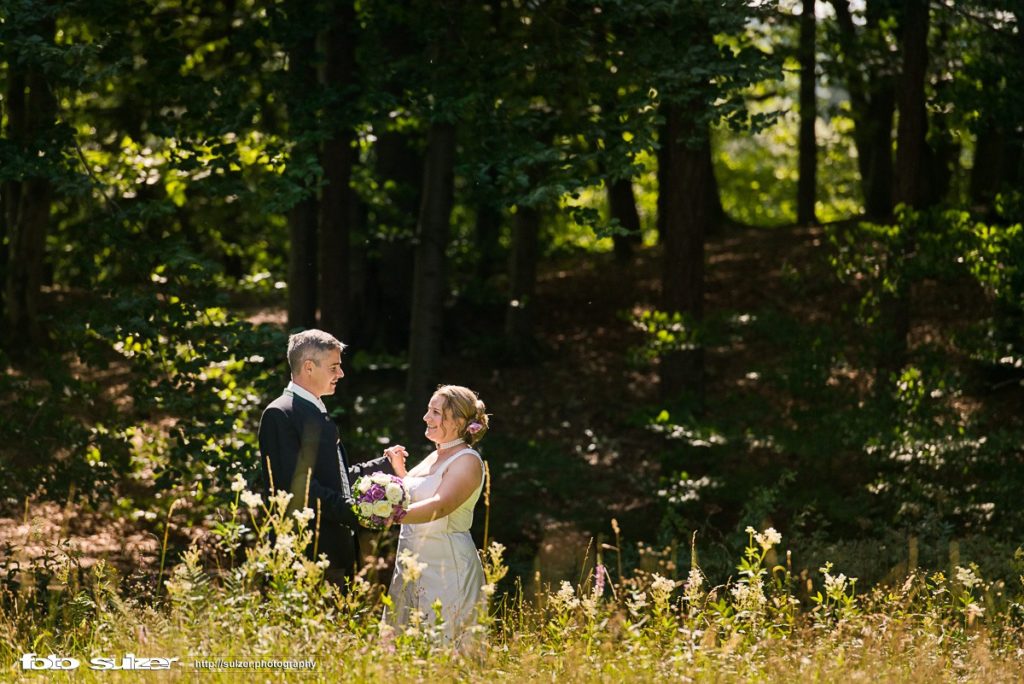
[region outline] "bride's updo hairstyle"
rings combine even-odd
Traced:
[[[443,412],[452,418],[458,427],[458,434],[471,446],[477,444],[484,436],[488,429],[488,417],[484,403],[479,399],[476,393],[466,387],[454,385],[440,385],[433,395],[443,399]]]

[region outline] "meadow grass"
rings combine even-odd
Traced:
[[[325,562],[308,558],[303,551],[316,540],[303,523],[313,512],[294,506],[283,492],[266,501],[238,487],[229,522],[220,528],[217,542],[238,562],[224,566],[193,546],[167,574],[157,596],[132,594],[103,562],[78,573],[71,555],[53,556],[43,565],[7,566],[7,578],[0,591],[0,679],[33,680],[45,673],[24,669],[25,654],[79,658],[82,664],[69,675],[76,681],[137,681],[140,671],[90,669],[90,658],[112,658],[107,664],[124,665],[126,658],[178,658],[167,671],[148,675],[170,680],[237,681],[540,681],[883,681],[887,682],[1020,681],[1024,679],[1021,588],[986,582],[973,567],[955,567],[948,573],[913,572],[897,584],[857,593],[857,583],[826,563],[810,587],[785,567],[769,564],[783,541],[776,531],[748,529],[749,541],[733,580],[712,587],[698,566],[680,580],[644,569],[622,576],[619,564],[592,563],[580,580],[547,587],[534,577],[528,592],[519,578],[507,578],[502,546],[494,541],[481,553],[487,583],[477,625],[460,648],[445,643],[436,616],[421,616],[408,626],[381,626],[384,588],[361,575],[343,592],[324,580]],[[202,668],[201,661],[314,661],[312,670]]]

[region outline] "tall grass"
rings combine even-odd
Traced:
[[[468,646],[457,649],[444,642],[435,615],[424,616],[410,625],[382,628],[383,587],[358,575],[345,592],[324,581],[325,561],[307,558],[304,551],[313,539],[305,524],[312,511],[294,508],[283,491],[267,502],[238,486],[230,518],[217,543],[239,556],[236,564],[209,563],[195,546],[170,571],[159,596],[132,594],[102,562],[84,572],[71,553],[53,553],[46,562],[6,563],[0,597],[0,661],[4,680],[32,677],[20,664],[25,653],[80,658],[85,664],[75,672],[75,680],[137,679],[138,672],[110,673],[87,668],[92,657],[177,657],[170,676],[192,676],[198,658],[316,660],[312,678],[323,681],[411,680],[692,681],[1019,681],[1024,678],[1021,587],[987,583],[973,567],[956,567],[949,573],[912,572],[900,583],[859,592],[856,581],[826,563],[816,579],[801,579],[769,560],[780,556],[781,536],[773,530],[748,529],[749,540],[734,579],[713,587],[695,563],[682,580],[644,569],[614,577],[600,561],[576,583],[566,581],[526,594],[519,578],[507,578],[502,546],[494,541],[482,552],[488,601]],[[253,675],[237,669],[202,673],[203,681],[235,681]],[[285,675],[263,671],[260,677]]]

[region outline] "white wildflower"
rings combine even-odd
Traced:
[[[651,595],[656,604],[662,604],[667,603],[676,586],[675,581],[655,573],[653,577],[651,588]]]
[[[730,589],[736,607],[738,611],[749,611],[754,612],[758,611],[766,604],[767,600],[763,592],[760,576],[749,582],[739,582]]]
[[[259,507],[263,504],[262,498],[260,494],[249,491],[242,491],[241,498],[242,502],[250,509],[255,509]]]
[[[982,581],[971,568],[968,568],[957,566],[955,570],[956,581],[969,591],[980,585]]]
[[[591,594],[582,598],[579,603],[588,618],[592,619],[597,616],[598,601],[597,597]]]
[[[834,596],[841,594],[845,594],[847,588],[848,580],[845,574],[841,573],[835,576],[825,572],[825,588],[827,595]]]
[[[230,487],[232,492],[241,492],[245,490],[246,486],[246,482],[243,476],[239,473],[237,473],[232,480]]]
[[[557,593],[551,597],[551,602],[557,611],[573,610],[580,605],[580,600],[576,597],[574,589],[570,582],[563,580]]]
[[[495,594],[496,588],[495,583],[484,584],[481,588],[481,591],[485,597],[489,599]]]
[[[704,579],[702,572],[699,568],[691,568],[686,582],[688,590],[698,589],[702,586]]]
[[[631,593],[631,598],[626,601],[627,608],[634,617],[638,617],[642,611],[647,605],[646,594],[642,591]]]
[[[306,507],[302,509],[293,511],[293,515],[301,526],[307,524],[315,515],[313,509]]]
[[[300,579],[306,576],[307,572],[307,569],[304,563],[300,560],[296,560],[291,567],[296,573],[296,577]]]
[[[317,562],[316,563],[317,566],[322,569],[326,569],[329,567],[330,563],[326,554],[321,553]]]
[[[295,536],[288,534],[282,534],[277,537],[274,546],[275,550],[284,552],[289,555],[293,553],[292,545],[295,541]]]
[[[407,549],[403,549],[396,560],[396,565],[401,566],[403,580],[406,582],[417,582],[420,578],[424,569],[426,569],[427,564],[418,561],[418,554],[412,553]]]
[[[780,543],[782,538],[780,533],[777,532],[773,527],[769,527],[762,533],[755,534],[755,539],[758,544],[763,550],[767,550]]]
[[[275,494],[270,497],[270,503],[277,507],[280,510],[285,510],[293,497],[292,493],[282,490],[278,490]]]

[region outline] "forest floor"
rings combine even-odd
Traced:
[[[656,366],[632,360],[645,337],[630,321],[637,311],[656,306],[661,268],[659,251],[640,250],[629,263],[617,263],[612,254],[582,254],[554,257],[541,264],[534,316],[538,345],[530,359],[505,358],[496,364],[492,355],[459,348],[443,355],[441,381],[467,385],[478,391],[492,415],[492,432],[483,447],[492,471],[490,536],[510,545],[513,570],[523,574],[540,569],[548,577],[565,577],[575,572],[595,541],[612,539],[614,518],[628,543],[651,542],[658,532],[658,490],[666,443],[648,424],[660,407]],[[707,241],[707,311],[743,316],[773,308],[803,321],[828,320],[842,326],[845,307],[853,300],[837,297],[834,281],[829,285],[829,245],[821,228],[733,228]],[[163,520],[150,515],[134,520],[84,510],[80,505],[28,501],[19,515],[0,519],[0,538],[21,546],[26,557],[41,557],[64,540],[81,555],[84,566],[101,557],[129,572],[152,573],[159,567]],[[756,372],[780,352],[778,340],[735,339],[707,350],[708,406],[725,405],[733,393],[756,391]],[[929,308],[930,316],[959,316],[972,305],[968,300]],[[254,315],[261,322],[283,322],[283,311],[272,309]],[[922,317],[913,333],[927,339],[930,318]],[[358,388],[360,381],[352,372],[346,381]],[[1019,391],[1012,398],[1019,409],[1022,401]],[[190,537],[189,530],[173,530],[180,536]]]

